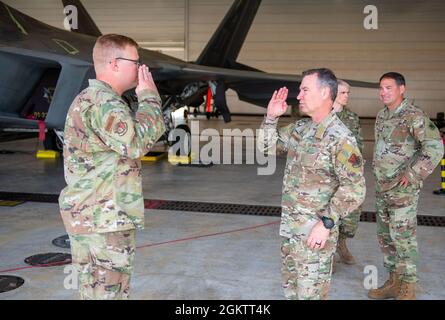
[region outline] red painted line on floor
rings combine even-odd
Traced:
[[[248,227],[237,229],[208,234],[195,236],[191,237],[183,238],[155,243],[139,246],[135,247],[138,249],[156,246],[165,244],[169,244],[174,243],[198,239],[208,237],[238,232],[256,229],[280,223],[280,219],[279,221],[275,221],[264,224]],[[57,262],[43,265],[33,266],[26,266],[14,268],[10,269],[0,270],[0,273],[12,272],[17,271],[28,269],[37,268],[42,268],[46,267],[57,266],[67,264],[65,263]]]
[[[226,231],[215,233],[184,238],[173,240],[162,242],[144,245],[142,246],[136,247],[137,249],[155,246],[159,245],[172,243],[185,241],[198,239],[201,238],[219,235],[231,233],[236,232],[245,231],[263,227],[279,223],[281,221],[275,221],[273,222],[272,222],[260,225],[249,227],[238,229]]]

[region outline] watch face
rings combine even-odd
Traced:
[[[323,217],[323,223],[326,228],[330,229],[334,227],[334,222],[331,218]]]

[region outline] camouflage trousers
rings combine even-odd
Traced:
[[[359,222],[362,211],[361,205],[360,207],[352,212],[344,218],[340,220],[340,224],[339,229],[340,235],[341,235],[347,238],[352,238],[355,236],[358,226]]]
[[[127,231],[90,234],[69,235],[71,244],[72,262],[77,272],[80,297],[82,299],[93,299],[97,300],[116,299],[128,299],[130,290],[129,285],[132,272],[135,253],[135,230],[129,230]]]
[[[377,235],[380,247],[384,255],[384,265],[388,272],[396,272],[401,280],[405,282],[418,282],[417,274],[418,252],[416,235],[417,219],[417,207],[420,189],[415,186],[410,185],[406,187],[398,186],[386,192],[376,194],[377,228]]]
[[[322,250],[312,250],[306,245],[306,241],[283,237],[281,249],[282,263],[282,282],[285,298],[289,300],[323,300],[327,299],[330,285],[332,270],[333,256],[336,250],[338,235],[338,228],[334,227],[331,231],[331,233],[325,246]]]

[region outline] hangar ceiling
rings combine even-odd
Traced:
[[[321,0],[317,1],[303,0],[263,0],[239,57],[240,62],[269,72],[284,73],[299,73],[308,68],[325,66],[333,69],[338,77],[368,81],[377,81],[380,75],[388,71],[398,71],[406,76],[408,88],[407,96],[433,117],[444,110],[445,98],[445,2],[440,0],[417,1],[401,0],[380,0],[372,1],[378,12],[378,30],[368,30],[364,28],[363,21],[367,15],[363,11],[369,0]],[[233,1],[231,0],[129,0],[123,5],[121,1],[83,0],[84,4],[103,33],[123,33],[135,38],[142,46],[184,59],[195,60]],[[63,27],[62,3],[58,0],[3,0],[8,4],[36,18],[54,26]],[[381,107],[376,90],[353,88],[349,107],[363,117],[374,117]],[[228,92],[228,105],[234,113],[264,113],[264,109],[238,101],[234,92]]]

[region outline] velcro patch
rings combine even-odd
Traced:
[[[362,164],[362,160],[360,156],[355,154],[356,153],[352,153],[348,160],[348,161],[352,166],[354,168],[359,168]]]
[[[107,132],[111,132],[112,127],[115,117],[111,115],[107,120],[105,127],[105,129]]]

